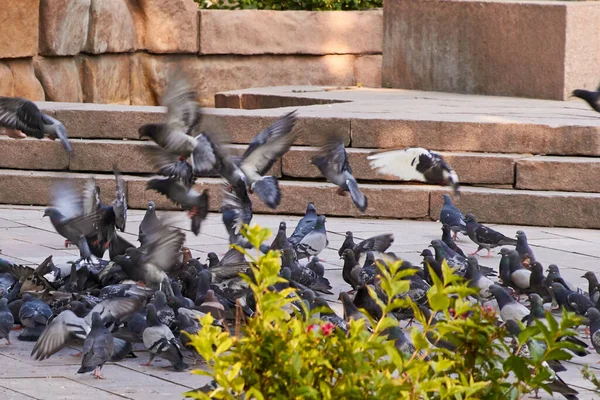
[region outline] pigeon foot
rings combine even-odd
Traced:
[[[81,352],[73,353],[70,355],[73,357],[81,357],[83,353],[80,351]]]
[[[336,193],[341,196],[347,196],[348,193],[341,188],[338,187],[336,190]]]
[[[19,331],[24,329],[24,327],[22,326],[16,326],[11,329],[14,331]]]
[[[71,241],[67,239],[66,241],[65,239],[64,246],[65,244],[65,248],[69,248],[72,244],[72,242]]]
[[[6,344],[7,346],[13,344],[11,342],[7,337],[7,343]]]
[[[151,366],[151,361],[148,361],[148,362],[140,364],[140,366],[144,366],[147,367]]]
[[[95,369],[93,375],[95,379],[102,379],[102,380],[106,378],[104,377],[103,377],[99,369]]]
[[[195,217],[198,213],[198,209],[195,205],[191,210],[188,211],[188,216],[191,218]]]

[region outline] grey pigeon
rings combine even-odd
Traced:
[[[515,289],[520,290],[526,290],[530,288],[530,280],[532,272],[521,265],[521,258],[519,254],[516,250],[508,250],[507,255],[509,260],[510,276],[510,280],[511,284]]]
[[[202,221],[207,217],[209,197],[208,192],[206,189],[199,193],[193,189],[186,188],[180,181],[173,178],[155,178],[148,181],[146,190],[154,190],[164,195],[172,201],[187,211],[191,221],[191,230],[196,236],[199,234]]]
[[[166,325],[162,324],[158,318],[154,305],[150,304],[146,306],[148,311],[147,320],[148,325],[143,332],[143,343],[150,353],[149,361],[142,366],[149,366],[156,355],[169,361],[173,367],[175,371],[182,371],[188,368],[188,365],[183,361],[183,357],[181,351],[180,346],[172,332]]]
[[[391,246],[394,241],[394,235],[390,233],[391,234],[383,234],[371,237],[360,242],[351,247],[354,253],[356,260],[360,262],[362,260],[360,256],[369,252],[383,253]],[[347,232],[347,239],[349,238],[352,239],[352,236],[348,236],[352,232]],[[341,251],[345,246],[346,240],[340,249]]]
[[[313,256],[313,257],[305,266],[312,270],[320,276],[323,277],[325,272],[325,269],[323,265],[317,256]]]
[[[543,266],[537,261],[531,264],[530,290],[540,296],[543,300],[551,301],[551,296],[548,290],[548,286],[546,284],[546,278],[544,274]]]
[[[325,223],[326,217],[322,215],[318,217],[313,229],[309,232],[296,244],[294,246],[298,259],[306,258],[318,255],[328,244],[327,233],[325,227]]]
[[[590,298],[593,302],[597,303],[600,298],[600,284],[598,281],[598,279],[594,273],[590,271],[588,271],[581,277],[587,280],[589,285],[588,292]]]
[[[516,234],[517,239],[516,250],[520,257],[522,262],[528,258],[530,264],[536,261],[535,255],[528,243],[527,237],[524,231],[520,230]]]
[[[292,249],[284,249],[281,256],[282,260],[282,267],[287,267],[291,273],[291,280],[311,289],[322,292],[326,294],[331,294],[330,289],[332,288],[327,278],[319,275],[314,271],[306,266],[300,265],[294,258],[294,254]]]
[[[371,168],[375,169],[384,174],[394,175],[405,181],[417,181],[446,186],[448,185],[452,187],[455,195],[459,195],[460,186],[458,177],[454,170],[447,164],[440,154],[423,148],[409,148],[402,150],[397,150],[387,151],[371,155],[369,157]]]
[[[53,140],[58,139],[68,153],[72,153],[72,147],[68,139],[66,129],[62,123],[49,115],[42,113],[34,103],[26,99],[20,98],[4,97],[0,97],[0,126],[21,131],[28,136],[34,137],[40,139],[47,135]]]
[[[286,233],[286,224],[283,220],[279,225],[279,229],[277,234],[270,247],[270,250],[278,250],[293,249],[293,248],[288,239]]]
[[[559,267],[555,264],[550,264],[548,267],[548,271],[547,280],[549,287],[553,282],[557,282],[561,284],[566,288],[572,291],[579,292],[581,291],[576,285],[571,282],[564,280],[560,273]]]
[[[347,231],[346,234],[345,238],[341,246],[338,251],[338,254],[341,259],[343,254],[346,249],[354,249],[355,245],[355,244],[352,231]]]
[[[595,308],[591,308],[587,310],[586,315],[587,319],[588,317],[590,331],[591,341],[594,348],[596,352],[600,354],[600,312]]]
[[[175,331],[177,327],[176,313],[167,303],[167,297],[162,291],[158,291],[155,293],[155,297],[151,304],[155,306],[158,318],[164,324],[172,330]]]
[[[359,280],[352,275],[352,271],[356,268],[359,268],[358,263],[355,257],[354,253],[352,249],[347,249],[343,251],[342,257],[344,261],[342,269],[342,277],[346,283],[352,286],[353,289],[355,289],[360,285]]]
[[[493,281],[481,274],[478,263],[477,259],[470,255],[467,259],[467,270],[465,276],[469,283],[469,287],[475,288],[479,290],[479,296],[483,299],[489,299],[492,295],[490,288],[494,283]]]
[[[595,306],[594,302],[584,295],[580,293],[572,291],[566,288],[561,284],[555,281],[551,286],[557,301],[560,306],[583,316],[589,308],[593,308]]]
[[[317,220],[318,216],[313,202],[309,202],[306,209],[305,215],[301,218],[296,227],[293,233],[289,238],[290,243],[294,246],[298,244],[301,239],[307,234],[312,231]]]
[[[352,171],[344,145],[344,139],[335,135],[328,135],[326,142],[322,147],[319,154],[312,158],[312,164],[316,166],[324,177],[330,182],[338,186],[338,194],[343,195],[347,192],[349,192],[353,202],[360,211],[364,213],[368,204],[367,199],[359,189],[357,181],[352,175]]]
[[[314,310],[315,308],[319,309],[319,318],[323,321],[332,323],[335,327],[341,329],[345,334],[348,330],[348,325],[346,321],[342,318],[337,315],[331,308],[325,299],[320,297],[316,297],[313,301],[311,306]]]
[[[422,261],[425,279],[429,284],[433,285],[433,280],[431,277],[431,272],[433,272],[439,280],[443,281],[443,273],[442,269],[441,264],[438,260],[436,260],[434,256],[429,249],[424,249],[420,255],[423,257],[423,261]]]
[[[139,226],[138,240],[142,246],[146,243],[146,239],[149,232],[153,231],[154,229],[160,225],[160,221],[156,214],[155,203],[152,201],[150,201],[146,212]]]
[[[592,107],[595,111],[600,112],[600,91],[591,91],[580,89],[572,91],[571,96],[579,98],[585,101]]]
[[[101,315],[95,311],[92,315],[92,321],[91,328],[85,339],[82,352],[81,368],[76,373],[84,373],[94,371],[93,376],[97,379],[105,379],[101,374],[101,370],[105,363],[110,360],[113,356],[115,349],[114,339],[110,332],[104,325]]]
[[[447,225],[443,225],[442,228],[442,236],[441,240],[451,249],[458,254],[464,257],[466,257],[465,253],[462,250],[455,242],[451,234],[451,228]]]
[[[452,200],[449,194],[443,194],[444,204],[440,212],[440,222],[444,225],[448,225],[454,234],[453,239],[456,239],[456,235],[459,233],[467,234],[466,224],[465,219],[462,213],[453,205]]]
[[[10,338],[10,333],[14,325],[14,318],[10,311],[8,307],[8,302],[7,298],[0,298],[0,339],[7,339],[7,344],[11,345]]]
[[[25,294],[23,297],[23,303],[20,308],[19,313],[19,319],[24,328],[18,338],[20,341],[35,341],[37,340],[53,314],[51,308],[45,303],[37,298],[33,298],[30,294]]]
[[[519,322],[523,320],[530,312],[527,307],[517,302],[501,287],[497,285],[491,285],[489,288],[490,291],[497,300],[500,311],[500,316],[503,321],[514,320]]]
[[[360,311],[358,309],[354,304],[348,293],[344,292],[340,292],[339,299],[341,300],[344,312],[344,319],[349,322],[352,320],[358,320],[362,319],[364,322],[366,327],[370,330],[372,330],[372,326],[367,316]]]
[[[467,232],[470,239],[479,246],[476,252],[471,255],[477,254],[482,249],[487,249],[488,253],[487,257],[491,257],[490,249],[495,247],[507,245],[516,246],[517,242],[515,239],[511,239],[496,231],[488,227],[478,223],[473,214],[469,213],[464,217],[467,224]]]
[[[240,234],[241,228],[244,224],[250,224],[253,217],[252,203],[246,190],[238,191],[226,186],[222,192],[223,194],[221,209],[223,223],[229,235],[229,240],[230,244],[236,244],[244,248],[250,248],[253,246]],[[268,245],[260,251],[265,250],[268,252]]]

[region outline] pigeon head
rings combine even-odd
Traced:
[[[319,216],[318,217],[315,225],[315,229],[324,229],[325,224],[326,220],[326,216],[322,215],[321,215]]]
[[[60,218],[62,215],[59,210],[53,207],[49,207],[45,209],[43,217],[45,217],[47,216],[51,218]]]
[[[598,309],[594,308],[590,308],[586,311],[585,315],[590,321],[591,322],[595,322],[600,321],[600,312]]]
[[[146,137],[150,138],[154,138],[162,129],[163,128],[162,124],[146,124],[141,126],[138,130],[139,138]]]
[[[279,226],[279,230],[285,232],[286,228],[286,224],[283,220],[282,222],[280,222]]]
[[[306,209],[306,214],[316,214],[316,209],[313,202],[309,202]]]
[[[353,237],[353,232],[351,231],[347,231],[346,234],[346,238],[348,238],[352,239]]]
[[[157,291],[155,294],[155,298],[153,304],[158,307],[162,308],[163,307],[167,304],[167,299],[165,293],[161,291]]]
[[[432,252],[428,249],[424,249],[420,255],[420,256],[425,257],[433,257],[433,256]]]
[[[540,262],[536,262],[532,263],[530,267],[531,267],[532,273],[536,274],[540,274],[543,275],[543,267]]]
[[[548,266],[548,272],[553,273],[559,273],[558,265],[552,264]]]
[[[452,204],[452,200],[449,194],[443,194],[444,204],[446,205],[450,205]]]
[[[489,290],[494,296],[499,303],[499,305],[502,300],[504,300],[504,302],[514,302],[506,290],[500,286],[495,284],[489,286]]]
[[[543,307],[543,300],[538,294],[534,293],[533,293],[529,295],[529,300],[532,306],[539,307]]]
[[[354,252],[352,249],[345,249],[342,255],[342,258],[345,260],[349,260],[347,261],[354,260],[355,262],[355,257]]]
[[[552,282],[551,288],[555,293],[559,293],[563,292],[567,290],[562,284],[558,282],[554,282],[553,284]]]
[[[526,239],[526,235],[524,231],[520,230],[516,232],[516,237],[518,238],[522,238]]]
[[[215,252],[211,252],[207,255],[207,259],[210,265],[216,265],[219,261],[219,259]]]
[[[321,308],[320,312],[323,314],[332,314],[334,313],[325,299],[320,297],[315,297],[313,301],[312,300],[313,308]]]
[[[470,223],[468,222],[477,223],[477,221],[472,213],[467,213],[465,216],[465,222]]]
[[[598,281],[596,276],[593,272],[589,271],[588,271],[581,277],[587,279],[589,283],[590,282],[593,283],[598,284]]]
[[[95,311],[92,315],[92,328],[98,328],[103,326],[103,321],[101,316],[100,313],[96,312]]]
[[[312,304],[313,301],[316,297],[316,295],[313,290],[309,289],[304,289],[300,294],[301,298],[308,301]]]
[[[571,92],[571,97],[574,97],[579,98],[585,100],[593,101],[595,97],[595,93],[587,90],[579,89],[575,90]]]
[[[148,204],[148,209],[150,210],[154,210],[155,208],[155,203],[153,201],[149,201]]]

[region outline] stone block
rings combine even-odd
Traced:
[[[85,102],[93,103],[112,104],[130,104],[129,56],[125,55],[106,54],[101,56],[81,56],[81,61],[83,98]]]
[[[439,121],[431,120],[401,120],[366,118],[352,120],[352,143],[353,147],[372,148],[409,147],[418,146],[434,150],[481,152],[549,154],[558,155],[600,155],[600,128],[595,126],[553,126],[537,124],[507,122],[503,123]]]
[[[145,54],[137,54],[132,57],[131,90],[132,104],[157,105],[164,92],[164,89],[169,72],[175,66],[183,68],[193,80],[200,95],[199,102],[204,106],[214,107],[214,95],[218,92],[243,88],[286,85],[329,85],[352,86],[356,84],[354,69],[355,57],[350,55],[306,56],[258,56],[254,57],[242,56],[161,56]]]
[[[15,86],[12,72],[9,67],[5,62],[0,62],[0,96],[5,96],[10,97],[14,96],[14,88]]]
[[[67,170],[70,162],[67,154],[59,142],[46,139],[41,139],[29,138],[21,140],[15,140],[4,136],[0,136],[0,144],[3,156],[0,159],[0,168],[12,169],[35,170]]]
[[[600,4],[593,2],[554,1],[550,2],[526,1],[513,2],[503,1],[472,1],[468,0],[448,1],[439,0],[431,1],[391,0],[384,4],[383,84],[396,88],[526,97],[563,100],[578,86],[596,87],[600,73],[594,66],[600,59],[600,35],[596,22],[600,16]]]
[[[2,11],[0,14],[0,58],[18,58],[31,57],[37,54],[38,50],[39,26],[39,18],[40,0],[4,0],[2,3]]]
[[[40,0],[40,51],[42,55],[75,55],[82,51],[87,40],[91,0]]]
[[[600,194],[566,192],[514,190],[483,188],[465,188],[461,192],[460,201],[455,201],[455,205],[465,214],[471,211],[481,222],[520,225],[526,225],[587,228],[600,229],[600,210],[597,205],[600,200]],[[446,190],[433,188],[431,192],[430,207],[430,219],[438,220],[440,211],[443,204],[442,195]],[[502,232],[509,236],[515,232]]]
[[[127,0],[92,0],[90,11],[90,20],[85,51],[93,54],[108,53],[119,53],[128,52],[136,50],[136,36],[134,20],[129,8]]]
[[[198,5],[192,0],[137,0],[136,11],[133,15],[137,19],[136,26],[143,26],[144,32],[144,48],[151,53],[197,53],[199,48],[198,43]]]
[[[360,56],[356,58],[355,72],[357,85],[361,85],[363,87],[377,88],[382,87],[382,74],[381,76],[382,59],[382,55],[366,55],[364,56]]]
[[[600,163],[596,158],[570,157],[545,157],[534,157],[521,159],[517,163],[517,178],[516,187],[520,189],[565,191],[580,192],[591,192],[600,193],[600,181],[590,178],[599,176],[600,172]]]
[[[335,54],[365,54],[382,53],[383,20],[382,9],[367,11],[288,11],[252,10],[200,10],[200,54],[240,54],[244,55],[267,54],[312,54],[316,55]]]
[[[443,157],[456,171],[462,183],[485,184],[505,184],[512,185],[514,181],[515,160],[525,156],[510,154],[460,153],[454,153],[442,152]],[[322,176],[317,168],[309,161],[318,153],[318,148],[310,147],[294,147],[282,158],[282,172],[285,176],[303,178],[318,178]],[[396,177],[379,173],[372,169],[367,158],[372,151],[368,150],[348,148],[347,152],[349,162],[352,168],[354,177],[359,180],[388,181],[399,181]]]
[[[73,140],[74,155],[68,168],[73,171],[94,171],[111,172],[114,164],[123,173],[149,173],[153,172],[153,167],[148,148],[155,144],[144,141],[128,141],[106,140]]]
[[[26,98],[33,101],[41,101],[45,100],[44,88],[36,77],[31,59],[20,59],[18,60],[8,60],[7,62],[8,66],[12,73],[14,85],[14,96]]]
[[[42,84],[47,101],[64,102],[83,102],[83,95],[78,67],[75,58],[69,57],[35,57],[34,62],[35,74]]]

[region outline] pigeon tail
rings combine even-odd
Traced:
[[[269,208],[276,209],[279,204],[281,200],[281,196],[279,187],[278,182],[276,178],[271,176],[266,176],[261,179],[257,181],[252,184],[252,189],[258,196]]]
[[[352,177],[346,180],[346,186],[347,184],[352,199],[354,203],[360,211],[364,213],[367,207],[368,203],[367,199],[364,195],[359,189],[357,181]]]

